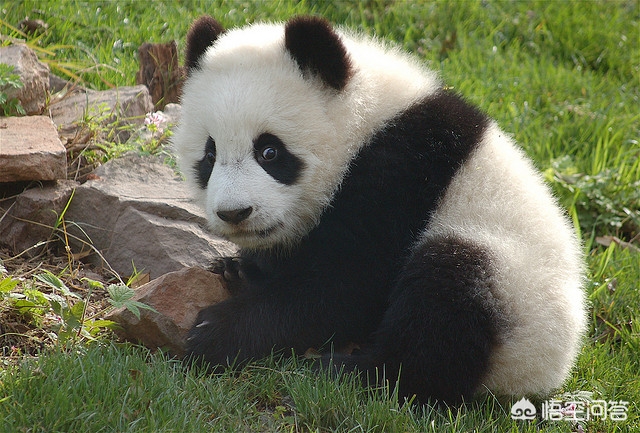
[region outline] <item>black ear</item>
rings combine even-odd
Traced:
[[[352,74],[351,62],[344,46],[338,36],[326,20],[316,17],[297,17],[290,20],[285,27],[285,46],[302,71],[318,75],[327,85],[337,90],[343,90]]]
[[[225,32],[223,26],[210,16],[202,16],[193,22],[188,32],[187,37],[185,64],[189,71],[199,68],[199,63],[200,59],[210,45],[211,46],[221,33]]]

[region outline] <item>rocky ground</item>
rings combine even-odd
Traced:
[[[155,112],[162,94],[151,97],[147,86],[141,85],[98,92],[86,89],[53,76],[28,47],[19,44],[1,48],[3,63],[12,63],[25,86],[8,96],[19,99],[27,114],[23,117],[0,117],[0,280],[8,284],[0,294],[0,355],[8,356],[38,353],[44,347],[56,342],[61,317],[53,311],[32,314],[15,299],[24,299],[26,290],[37,290],[47,296],[46,305],[51,306],[55,290],[40,281],[37,277],[48,270],[73,292],[73,300],[86,306],[81,317],[99,321],[111,309],[104,287],[112,283],[122,283],[134,278],[137,285],[160,278],[152,284],[162,295],[153,295],[149,288],[140,291],[139,297],[156,309],[143,311],[141,319],[127,314],[108,317],[122,324],[121,336],[180,351],[182,337],[202,302],[211,303],[226,295],[216,275],[196,270],[208,266],[217,256],[233,254],[234,246],[209,234],[201,211],[190,201],[189,192],[181,178],[166,161],[171,159],[167,137],[179,117],[180,105],[170,104]],[[177,281],[165,276],[175,271],[182,272]],[[147,66],[140,75],[154,76]],[[139,324],[148,319],[155,324]],[[157,283],[166,280],[170,286]]]

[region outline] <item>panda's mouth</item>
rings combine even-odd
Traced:
[[[262,238],[266,238],[270,236],[277,230],[280,228],[280,225],[276,225],[269,228],[261,230],[255,231],[254,233],[257,237]]]
[[[273,233],[283,227],[280,223],[264,229],[237,229],[233,231],[229,236],[233,239],[265,239],[270,237]]]

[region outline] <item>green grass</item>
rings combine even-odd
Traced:
[[[22,37],[11,28],[26,16],[42,19],[50,26],[44,35],[27,38],[55,73],[99,89],[133,84],[137,70],[136,49],[141,43],[177,40],[182,51],[188,24],[201,13],[209,13],[229,27],[257,20],[283,20],[294,14],[319,13],[334,22],[400,43],[442,74],[445,81],[498,120],[536,162],[575,221],[584,241],[589,266],[587,292],[591,305],[591,328],[574,373],[560,392],[591,391],[595,398],[630,401],[628,422],[593,420],[582,424],[586,432],[634,431],[640,429],[640,252],[613,245],[607,249],[596,242],[598,236],[616,236],[637,246],[640,223],[640,5],[637,1],[443,2],[364,1],[352,4],[340,1],[264,2],[242,1],[193,1],[169,2],[23,1],[5,0],[0,11],[0,33]],[[74,353],[52,352],[0,370],[0,431],[101,431],[128,432],[263,431],[446,432],[469,431],[576,431],[576,427],[566,422],[515,422],[509,417],[510,403],[489,397],[458,410],[400,407],[387,392],[368,392],[350,381],[338,382],[311,374],[306,366],[292,361],[266,361],[246,368],[239,374],[210,377],[184,370],[180,364],[136,348],[109,345],[80,348]]]
[[[98,432],[103,431],[126,432],[267,431],[413,432],[442,431],[453,432],[474,430],[480,432],[509,431],[536,431],[536,423],[519,423],[508,418],[509,408],[491,397],[455,411],[436,410],[397,405],[383,389],[376,392],[364,389],[349,378],[342,381],[315,376],[306,368],[290,360],[277,362],[269,360],[247,367],[236,375],[226,374],[212,378],[193,371],[185,371],[181,364],[136,348],[111,346],[89,349],[80,354],[51,354],[12,369],[11,374],[5,374],[1,386],[4,396],[0,406],[5,432],[30,431]],[[553,431],[570,431],[568,423],[547,426]]]

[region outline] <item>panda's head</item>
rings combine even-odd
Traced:
[[[339,100],[353,73],[349,57],[339,35],[323,20],[316,18],[296,18],[283,25],[258,24],[246,28],[226,31],[211,17],[202,17],[194,23],[187,36],[186,63],[188,74],[182,97],[182,119],[173,140],[181,171],[197,191],[213,232],[245,248],[256,249],[292,246],[314,227],[337,187],[340,171],[348,158],[343,138],[348,116]]]

